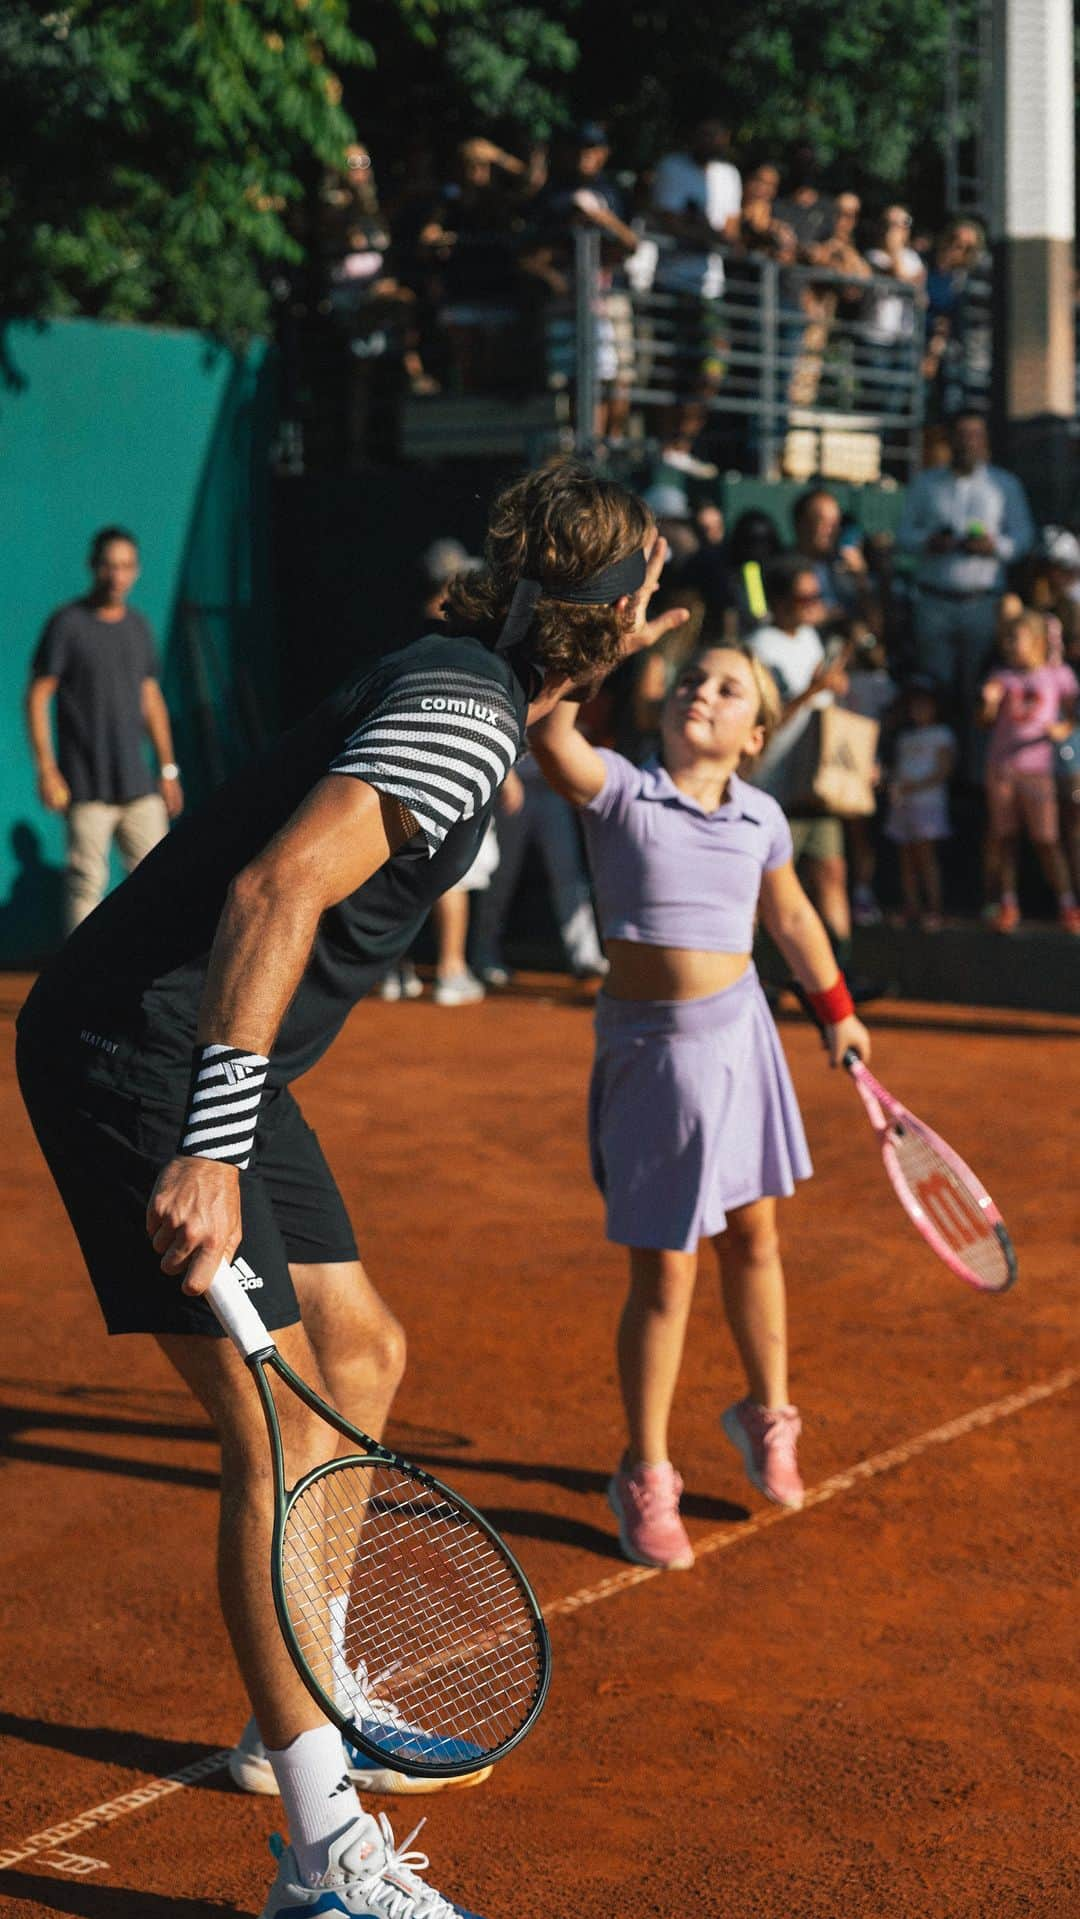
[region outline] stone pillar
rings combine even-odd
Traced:
[[[1072,0],[994,0],[993,73],[993,196],[991,230],[994,272],[994,441],[996,457],[1016,471],[1028,486],[1036,516],[1044,520],[1068,517],[1075,504],[1073,420],[1076,412],[1073,279],[1074,203],[1074,73]]]

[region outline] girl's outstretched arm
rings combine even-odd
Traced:
[[[761,920],[801,985],[812,995],[827,993],[838,981],[839,968],[823,922],[803,889],[790,861],[763,874],[760,898]],[[831,1064],[838,1065],[848,1047],[853,1047],[864,1062],[870,1057],[870,1037],[862,1022],[852,1012],[827,1025],[827,1041]]]
[[[603,759],[577,728],[579,704],[565,699],[529,730],[528,739],[535,758],[549,784],[574,805],[584,806],[600,792],[605,784],[606,770]]]

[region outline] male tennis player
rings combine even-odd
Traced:
[[[262,1919],[309,1911],[401,1919],[448,1919],[459,1911],[418,1877],[427,1860],[396,1848],[388,1821],[363,1814],[337,1731],[321,1719],[285,1652],[274,1617],[267,1571],[273,1498],[262,1412],[249,1373],[202,1298],[222,1258],[235,1258],[285,1359],[362,1428],[378,1436],[403,1367],[403,1333],[365,1275],[339,1192],[289,1087],[327,1049],[352,1006],[409,947],[433,901],[468,869],[483,838],[497,789],[523,747],[525,729],[569,691],[681,622],[680,611],[645,619],[666,553],[643,504],[620,487],[567,464],[518,480],[494,503],[483,570],[451,588],[447,630],[393,653],[353,679],[192,814],[83,925],[39,980],[19,1018],[18,1068],[27,1109],[75,1229],[110,1332],[150,1332],[206,1409],[222,1441],[219,1577],[223,1612],[291,1830]],[[290,1471],[306,1470],[325,1454],[325,1428],[290,1394],[279,1408]]]

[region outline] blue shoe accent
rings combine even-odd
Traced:
[[[345,1905],[335,1891],[329,1890],[322,1893],[314,1904],[309,1903],[281,1905],[275,1908],[274,1919],[288,1919],[289,1914],[306,1914],[308,1919],[317,1919],[320,1915],[345,1915],[345,1919],[379,1919],[375,1914],[359,1914]]]
[[[482,1749],[474,1743],[460,1738],[442,1738],[405,1727],[397,1727],[384,1721],[364,1720],[359,1721],[359,1729],[388,1758],[398,1755],[434,1762],[457,1763],[482,1758]],[[345,1745],[352,1764],[359,1770],[376,1770],[377,1762],[372,1757],[352,1746],[346,1737]]]

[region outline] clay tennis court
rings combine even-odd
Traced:
[[[1080,1365],[1075,1341],[1077,1020],[884,1003],[872,1008],[876,1071],[971,1160],[1000,1205],[1020,1252],[1020,1285],[1003,1299],[977,1296],[937,1264],[897,1208],[851,1084],[825,1068],[816,1036],[795,1018],[781,1022],[818,1174],[782,1212],[807,1509],[783,1515],[750,1490],[716,1416],[743,1389],[704,1266],[674,1424],[697,1563],[692,1572],[654,1576],[621,1560],[602,1490],[621,1443],[611,1344],[624,1256],[605,1244],[584,1154],[583,1103],[590,1048],[589,1001],[563,981],[527,975],[513,996],[462,1010],[364,1004],[300,1093],[355,1215],[368,1268],[410,1331],[410,1364],[389,1437],[453,1481],[507,1534],[549,1613],[555,1666],[550,1701],[533,1735],[479,1790],[381,1802],[401,1840],[424,1810],[432,1884],[491,1919],[1059,1919],[1080,1910],[1073,1789],[1080,1741],[1068,1665],[1075,1643],[1075,1427]],[[242,1797],[228,1785],[223,1753],[248,1715],[218,1616],[212,1571],[217,1457],[203,1417],[147,1340],[108,1340],[14,1088],[11,1021],[29,982],[2,982],[4,1523],[0,1535],[6,1665],[0,1907],[17,1919],[72,1913],[95,1919],[232,1919],[259,1912],[273,1871],[265,1840],[281,1819],[277,1800]]]

